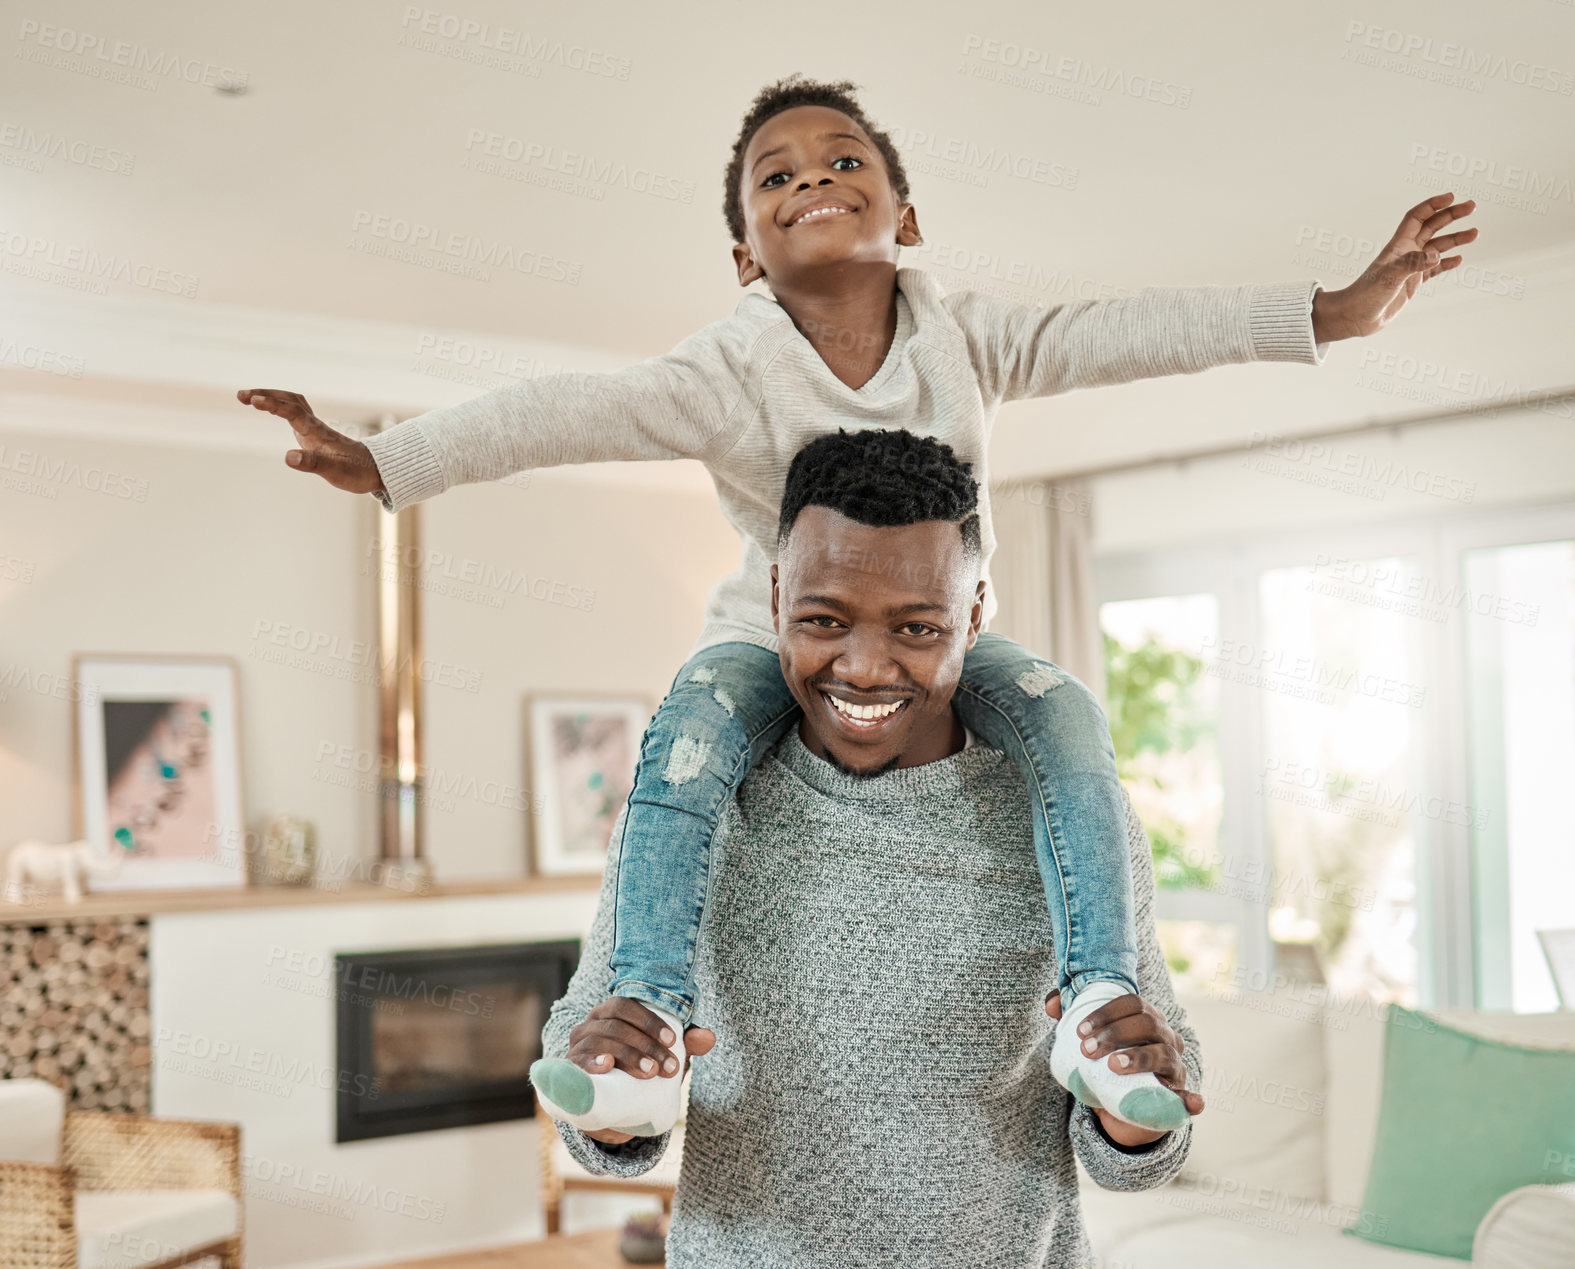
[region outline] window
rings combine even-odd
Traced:
[[[1227,974],[1237,987],[1322,977],[1336,993],[1424,1008],[1552,1010],[1559,1002],[1537,931],[1575,928],[1575,836],[1563,800],[1575,768],[1575,503],[1449,514],[1219,544],[1105,555],[1096,560],[1111,683],[1107,707],[1124,780],[1154,840],[1161,938],[1177,979],[1207,988]]]
[[[1471,798],[1458,812],[1468,820],[1472,836],[1476,919],[1477,1001],[1479,1008],[1542,1011],[1558,1007],[1557,994],[1535,931],[1575,927],[1575,833],[1565,801],[1575,769],[1575,540],[1481,548],[1465,553],[1462,587],[1455,604],[1465,612]]]
[[[1200,987],[1230,975],[1239,959],[1237,925],[1233,908],[1229,920],[1178,919],[1177,893],[1218,889],[1221,879],[1222,766],[1219,745],[1219,689],[1201,653],[1218,639],[1219,605],[1214,594],[1200,593],[1105,603],[1100,610],[1106,657],[1106,708],[1120,776],[1145,826],[1153,854],[1156,889],[1160,892],[1159,936],[1168,963],[1177,982]]]
[[[1217,880],[1222,787],[1218,742],[1218,689],[1197,652],[1218,636],[1218,604],[1213,595],[1200,594],[1108,603],[1099,610],[1105,641],[1107,684],[1106,710],[1120,774],[1148,831],[1154,855],[1157,887],[1206,886]]]
[[[1312,944],[1329,987],[1338,994],[1416,1006],[1418,997],[1416,816],[1425,811],[1419,737],[1429,690],[1419,676],[1421,631],[1417,617],[1393,597],[1407,595],[1420,573],[1416,561],[1398,557],[1266,570],[1259,576],[1259,639],[1248,657],[1261,698],[1262,740],[1258,777],[1273,869],[1268,916],[1271,936],[1280,944]]]
[[[1199,992],[1218,991],[1235,980],[1241,959],[1238,924],[1230,922],[1160,918],[1155,923],[1161,948],[1176,986]]]

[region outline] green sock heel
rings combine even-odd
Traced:
[[[1089,1087],[1079,1071],[1074,1069],[1069,1076],[1068,1089],[1077,1100],[1095,1110],[1102,1109],[1102,1104]]]
[[[545,1097],[569,1114],[580,1115],[590,1110],[595,1101],[595,1087],[589,1075],[568,1059],[539,1059],[531,1065],[529,1072],[530,1081]]]
[[[1123,1096],[1116,1113],[1129,1122],[1152,1131],[1169,1131],[1182,1127],[1190,1118],[1183,1099],[1172,1089],[1151,1087],[1132,1090]]]

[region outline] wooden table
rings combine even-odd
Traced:
[[[620,1227],[570,1235],[555,1235],[539,1240],[393,1263],[378,1269],[628,1269],[629,1263],[623,1259],[618,1250],[622,1231]]]

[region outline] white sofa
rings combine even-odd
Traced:
[[[1100,1269],[1330,1269],[1438,1269],[1464,1261],[1382,1247],[1339,1231],[1358,1222],[1379,1112],[1384,1010],[1358,1002],[1318,1003],[1302,990],[1221,997],[1177,993],[1199,1035],[1205,1071],[1203,1093],[1209,1106],[1197,1120],[1187,1167],[1174,1183],[1133,1195],[1102,1190],[1084,1173],[1080,1179],[1084,1218]],[[1568,1269],[1575,1264],[1575,1186],[1548,1186],[1513,1192],[1482,1220],[1471,1264],[1520,1269]],[[1575,1011],[1530,1015],[1441,1011],[1431,1015],[1445,1025],[1513,1043],[1575,1050]]]

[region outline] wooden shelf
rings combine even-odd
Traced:
[[[121,918],[170,913],[371,902],[420,902],[432,899],[544,893],[572,893],[600,889],[601,876],[552,876],[434,884],[423,891],[409,891],[365,882],[347,883],[340,888],[249,885],[245,887],[84,893],[80,903],[67,903],[54,894],[40,901],[8,902],[0,899],[0,924],[24,924],[63,919]]]

